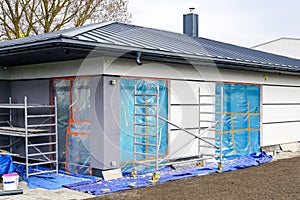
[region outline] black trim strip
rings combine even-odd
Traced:
[[[199,106],[199,104],[170,104],[170,106]]]
[[[263,125],[277,124],[288,123],[300,123],[300,120],[297,120],[293,121],[285,121],[275,122],[271,122],[263,123]]]
[[[183,128],[186,130],[198,130],[200,128],[196,127],[194,128]],[[172,131],[180,131],[180,129],[169,129]]]
[[[272,105],[276,106],[280,106],[295,105],[300,105],[300,103],[264,103],[261,105],[266,106],[271,106]]]
[[[186,130],[199,130],[199,128],[197,127],[193,128],[183,128]],[[181,129],[173,128],[175,129],[170,129],[170,131],[183,131]],[[209,128],[209,127],[201,127],[201,131],[202,130]],[[213,128],[215,127],[210,127],[212,128]],[[213,131],[215,130],[210,130]]]
[[[299,86],[295,85],[287,85],[273,84],[262,84],[263,86],[276,87],[280,87],[295,88],[300,88],[300,84]]]

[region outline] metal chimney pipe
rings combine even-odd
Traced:
[[[195,8],[188,8],[190,9],[190,13],[188,14],[184,14],[183,17],[183,33],[193,37],[198,37],[198,15],[193,13],[193,12]]]

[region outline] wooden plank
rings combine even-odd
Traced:
[[[17,132],[21,133],[25,133],[25,128],[19,127],[0,127],[0,130],[6,131]],[[43,133],[47,132],[47,130],[41,129],[28,129],[26,130],[30,133]]]

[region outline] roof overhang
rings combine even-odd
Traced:
[[[219,68],[241,70],[261,72],[283,74],[300,75],[300,68],[285,67],[277,65],[243,62],[245,61],[231,60],[220,58],[186,54],[177,53],[159,50],[116,45],[91,42],[60,36],[61,37],[46,39],[48,40],[38,41],[10,46],[0,48],[0,66],[5,67],[9,67],[33,64],[82,59],[89,57],[105,56],[125,58],[132,59],[136,59],[137,51],[142,53],[141,59],[143,60],[192,65],[203,65],[208,66],[213,65]]]

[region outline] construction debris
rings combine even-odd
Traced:
[[[101,191],[100,189],[101,193],[108,193],[112,191],[109,189],[101,189]]]
[[[153,180],[148,180],[148,182],[150,185],[154,185],[156,182]]]
[[[136,183],[132,183],[127,186],[133,189],[136,189],[137,187]]]
[[[192,162],[190,163],[183,163],[173,164],[171,165],[173,169],[174,168],[176,170],[189,169],[198,167],[197,166],[197,162]]]
[[[295,152],[299,150],[299,146],[298,142],[291,142],[293,143],[281,144],[280,146],[282,150],[282,151],[289,152]]]
[[[112,180],[124,177],[122,175],[121,169],[119,168],[117,169],[107,170],[102,172],[103,178],[105,180]]]

